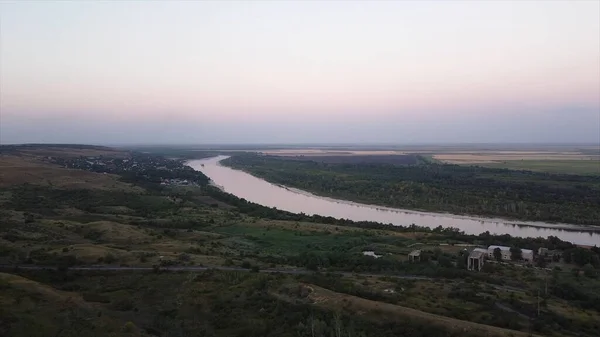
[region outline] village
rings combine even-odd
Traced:
[[[83,156],[74,158],[56,157],[44,157],[45,161],[70,169],[77,169],[90,171],[98,173],[113,174],[117,174],[126,177],[130,180],[142,180],[159,184],[162,186],[200,186],[206,179],[202,174],[198,174],[195,170],[185,164],[184,160],[173,160],[158,156],[154,156],[141,153],[133,153],[128,157],[124,158],[120,158],[97,156]]]
[[[524,249],[513,247],[495,245],[491,245],[486,248],[480,247],[476,247],[471,250],[464,248],[461,254],[467,257],[467,270],[474,271],[481,271],[486,263],[510,263],[520,266],[540,268],[550,270],[546,267],[548,263],[561,261],[563,253],[559,250],[550,250],[547,248],[541,247],[535,252],[529,249]],[[423,262],[428,259],[423,259],[424,252],[420,248],[412,251],[408,254],[408,261],[412,263]],[[572,260],[570,255],[568,261]]]

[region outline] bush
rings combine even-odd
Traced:
[[[85,301],[89,302],[106,303],[110,303],[110,299],[108,296],[96,293],[83,293],[82,296]]]
[[[3,279],[0,279],[0,290],[2,290],[10,288],[10,284],[7,280]]]
[[[123,327],[123,332],[130,333],[132,333],[137,330],[137,328],[135,324],[130,321],[127,321]]]
[[[187,262],[188,261],[192,260],[191,259],[190,255],[185,253],[181,253],[180,255],[179,253],[178,260]]]
[[[129,311],[133,310],[134,306],[134,305],[133,301],[129,298],[122,298],[117,300],[112,304],[112,308],[115,310],[120,311]]]
[[[118,260],[116,256],[115,256],[111,253],[107,253],[104,257],[103,261],[108,264],[111,264],[117,261]]]

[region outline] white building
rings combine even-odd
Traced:
[[[468,262],[467,269],[470,270],[480,271],[482,268],[487,254],[487,250],[482,248],[476,248],[469,254],[468,258]]]
[[[408,255],[409,259],[409,262],[419,262],[420,260],[421,250],[414,250]]]
[[[490,245],[487,250],[488,258],[493,259],[495,259],[494,254],[494,250],[498,248],[500,249],[502,256],[502,260],[511,260],[511,256],[510,247],[502,246]],[[522,256],[523,260],[531,262],[532,260],[533,262],[533,251],[528,249],[521,249]]]
[[[527,249],[523,249],[521,250],[522,254],[522,258],[526,261],[531,262],[533,262],[534,258],[534,252],[531,250]]]

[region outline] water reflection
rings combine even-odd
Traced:
[[[239,197],[262,205],[296,213],[315,214],[359,221],[373,221],[397,225],[408,226],[412,224],[434,228],[439,226],[458,228],[466,233],[477,234],[487,231],[493,234],[509,234],[513,236],[532,237],[546,237],[552,235],[571,242],[588,245],[600,245],[600,234],[590,231],[590,227],[562,224],[552,224],[540,222],[517,222],[493,218],[482,218],[439,213],[422,212],[367,205],[324,197],[319,197],[298,189],[272,184],[242,171],[232,169],[218,164],[227,156],[221,156],[212,158],[190,161],[188,164],[195,169],[203,172],[220,188]],[[598,227],[592,228],[599,231]]]

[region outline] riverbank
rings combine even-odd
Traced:
[[[600,202],[600,177],[543,174],[533,172],[458,166],[433,164],[400,166],[373,164],[330,164],[247,154],[230,157],[221,163],[235,169],[240,169],[273,183],[300,189],[321,196],[398,209],[504,219],[510,219],[517,222],[538,222],[587,226],[591,225],[600,226],[600,210],[597,206]]]
[[[267,207],[271,207],[298,214],[328,216],[340,219],[347,219],[355,221],[371,221],[387,224],[406,226],[413,225],[432,228],[440,226],[444,228],[451,227],[456,228],[468,234],[478,235],[485,232],[495,235],[507,234],[518,237],[541,237],[556,236],[563,240],[583,245],[600,245],[600,235],[594,232],[598,228],[564,224],[556,224],[532,222],[515,223],[515,221],[498,218],[488,218],[397,209],[386,207],[370,205],[318,196],[308,192],[292,188],[278,186],[245,172],[222,165],[218,163],[228,156],[220,156],[187,163],[194,168],[200,170],[225,191],[244,199]],[[205,166],[201,167],[202,162]]]
[[[381,211],[386,211],[398,213],[407,214],[448,217],[456,219],[482,221],[497,223],[501,223],[509,225],[560,229],[574,231],[587,231],[600,233],[600,226],[584,225],[579,225],[563,223],[532,222],[530,221],[524,222],[517,219],[491,217],[483,215],[456,214],[445,212],[433,212],[425,210],[410,210],[379,205],[369,204],[347,200],[338,199],[331,196],[323,195],[280,184],[268,179],[253,174],[250,170],[244,169],[236,169],[263,180],[271,184],[285,189],[293,193],[338,203],[361,207],[366,207]],[[235,169],[222,163],[222,161],[230,157],[225,157],[216,164]],[[220,189],[224,190],[223,186],[214,185]]]
[[[386,211],[404,214],[408,214],[434,216],[450,217],[456,219],[482,221],[497,223],[502,223],[508,225],[531,227],[550,228],[577,231],[588,231],[596,233],[600,233],[600,226],[590,226],[561,223],[527,222],[520,222],[516,219],[489,217],[482,215],[475,216],[464,214],[455,214],[444,212],[432,212],[424,210],[411,210],[395,208],[384,206],[368,204],[346,200],[342,200],[327,196],[315,194],[310,192],[295,188],[273,183],[265,179],[265,181],[285,189],[294,193],[339,203],[361,207],[366,207],[381,211]],[[252,174],[248,171],[242,170],[244,173]]]

